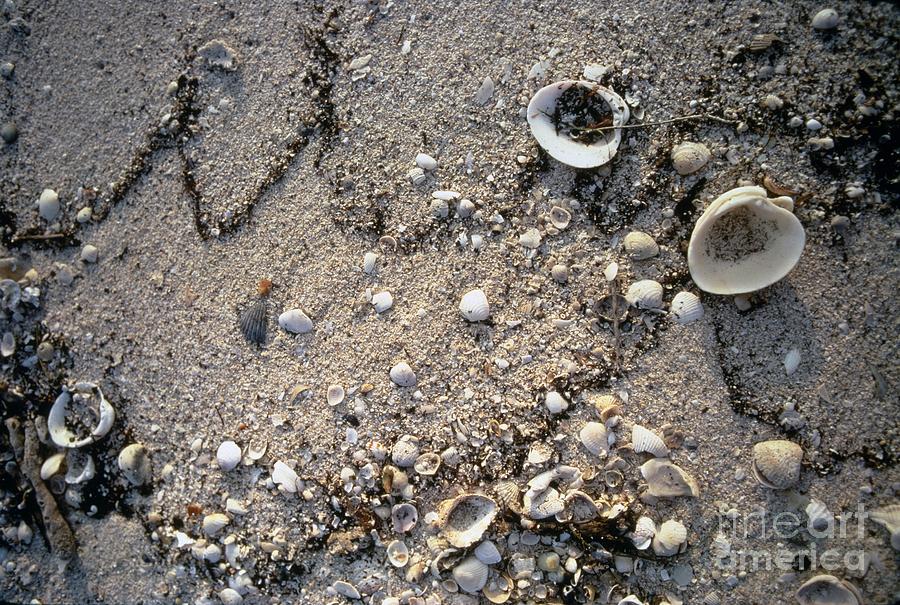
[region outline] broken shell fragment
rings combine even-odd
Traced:
[[[548,410],[552,414],[557,414],[567,409],[568,403],[557,391],[551,391],[546,394],[545,400],[545,404]]]
[[[397,533],[405,533],[411,530],[416,525],[418,518],[418,511],[412,504],[406,503],[402,503],[393,506],[391,512],[391,517],[394,531]]]
[[[891,535],[891,545],[896,550],[900,550],[900,504],[893,504],[870,511],[869,518],[873,521],[885,527]]]
[[[604,424],[596,422],[587,422],[579,433],[579,438],[582,444],[594,455],[602,457],[607,455],[608,451],[608,434]]]
[[[454,568],[452,573],[453,577],[460,589],[470,593],[475,593],[483,589],[487,583],[489,567],[474,556],[470,556],[465,559]]]
[[[220,532],[224,527],[230,523],[230,520],[228,516],[222,513],[215,513],[204,516],[202,523],[203,532],[210,536],[214,536]]]
[[[703,143],[684,142],[679,145],[672,151],[671,158],[676,171],[680,175],[685,176],[696,172],[703,168],[708,162],[711,156],[710,150]]]
[[[638,453],[642,452],[646,452],[658,457],[666,457],[669,453],[663,439],[658,435],[652,431],[638,424],[634,424],[632,428],[632,434],[631,438],[634,451]]]
[[[670,313],[678,324],[689,324],[702,318],[704,314],[704,310],[699,297],[691,292],[683,291],[678,293],[674,296],[670,305]]]
[[[573,490],[566,494],[565,500],[565,508],[563,512],[556,515],[558,521],[563,522],[565,521],[577,524],[588,523],[600,515],[600,509],[595,501],[587,494],[578,490]]]
[[[148,451],[142,444],[137,443],[126,446],[120,453],[117,460],[119,468],[125,477],[132,485],[139,486],[149,482],[151,477],[152,471]]]
[[[95,383],[81,382],[72,387],[71,391],[65,390],[57,397],[48,415],[47,425],[51,439],[58,446],[68,448],[79,448],[97,441],[105,436],[110,430],[115,419],[115,410]],[[87,429],[89,423],[95,423],[86,437],[80,437],[70,431],[67,425],[81,425]]]
[[[417,378],[411,367],[406,362],[400,362],[392,367],[389,373],[390,378],[392,382],[401,387],[408,387],[415,386],[417,382]]]
[[[795,595],[799,605],[862,605],[864,601],[858,589],[848,581],[842,580],[830,575],[817,575],[800,586]]]
[[[752,471],[758,482],[767,487],[778,490],[788,489],[796,484],[800,478],[803,450],[798,444],[785,440],[773,440],[757,443],[753,448],[753,454]]]
[[[462,298],[459,307],[460,312],[467,321],[472,322],[479,322],[488,319],[490,315],[490,309],[486,295],[483,290],[479,289],[468,291]]]
[[[296,334],[304,334],[309,332],[313,329],[313,324],[310,318],[300,309],[292,309],[282,313],[278,319],[278,323],[281,328],[289,332]]]
[[[527,109],[527,118],[532,134],[542,148],[555,159],[565,164],[578,168],[593,168],[608,163],[616,154],[622,138],[621,126],[627,122],[630,116],[629,108],[623,99],[613,91],[588,81],[565,80],[551,84],[539,90],[532,98]],[[591,130],[608,126],[617,127],[606,130]]]
[[[633,305],[641,309],[661,309],[663,306],[663,288],[661,284],[653,280],[640,280],[629,287],[625,297],[629,304]]]
[[[382,291],[373,295],[370,302],[377,314],[380,314],[390,309],[393,305],[393,297],[389,291]]]
[[[653,552],[659,556],[672,556],[678,554],[681,550],[687,539],[687,530],[685,526],[678,521],[672,520],[667,520],[658,528],[652,540]]]
[[[291,493],[296,493],[298,489],[297,483],[299,478],[295,471],[290,466],[279,460],[274,463],[272,474],[272,481],[279,486],[285,491]]]
[[[627,254],[634,260],[646,260],[659,254],[659,247],[653,237],[646,233],[638,231],[632,231],[626,235],[623,241],[623,246]]]
[[[715,294],[731,295],[749,293],[771,285],[786,276],[798,262],[805,244],[805,233],[802,225],[793,213],[793,200],[789,197],[767,198],[765,189],[754,186],[731,189],[713,201],[697,222],[692,233],[688,249],[688,265],[693,280],[702,290]]]
[[[498,511],[497,504],[491,498],[478,494],[464,494],[443,502],[439,507],[439,523],[442,533],[451,545],[460,548],[465,548],[478,541],[490,525]]]
[[[664,498],[670,498],[682,496],[691,496],[695,497],[699,495],[699,488],[695,480],[689,474],[679,467],[667,460],[658,458],[652,458],[640,467],[641,474],[648,483],[648,493],[652,496]]]
[[[641,550],[645,550],[650,547],[652,540],[656,533],[656,526],[652,518],[645,516],[641,516],[636,523],[635,528],[630,537],[636,549]]]

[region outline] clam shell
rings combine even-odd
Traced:
[[[382,313],[390,309],[393,305],[393,298],[390,292],[386,291],[382,291],[373,295],[370,301],[376,313]]]
[[[464,494],[455,498],[442,502],[439,508],[439,523],[442,533],[451,545],[460,548],[466,548],[480,539],[495,517],[498,511],[498,506],[491,498],[478,494]]]
[[[625,297],[628,303],[642,309],[659,309],[663,307],[663,288],[661,284],[653,280],[641,280],[634,283],[629,287]]]
[[[702,318],[704,314],[704,310],[699,297],[690,292],[683,291],[676,294],[673,298],[670,307],[670,313],[678,324],[689,324]]]
[[[388,560],[394,567],[401,568],[405,566],[409,561],[409,549],[403,541],[395,540],[387,544],[386,553]]]
[[[683,176],[691,174],[700,170],[707,164],[711,156],[710,150],[703,143],[684,142],[673,149],[671,156],[674,168],[678,174]]]
[[[452,576],[461,590],[471,593],[475,593],[481,590],[486,586],[489,572],[489,567],[483,563],[474,556],[469,556],[453,568]]]
[[[493,565],[501,562],[502,556],[494,543],[490,541],[483,541],[473,551],[475,556],[483,563],[487,565]]]
[[[418,518],[418,511],[412,504],[406,503],[402,503],[393,506],[391,510],[391,516],[394,531],[398,533],[405,533],[413,529],[417,522]]]
[[[67,471],[65,477],[65,483],[74,485],[89,481],[96,475],[96,467],[93,459],[90,455],[74,449],[70,449],[67,453],[66,458]]]
[[[668,456],[668,449],[661,437],[652,431],[638,424],[633,424],[632,431],[631,440],[635,453],[646,452],[658,457],[664,457]]]
[[[110,430],[115,419],[115,411],[111,404],[105,398],[100,388],[96,384],[85,382],[78,383],[69,391],[65,390],[57,397],[47,417],[47,427],[53,443],[60,447],[71,448],[79,448],[97,441],[105,436]],[[93,416],[96,423],[86,437],[79,437],[68,429],[67,424],[79,424],[73,414],[78,409]]]
[[[278,323],[281,328],[289,332],[296,334],[304,334],[309,332],[313,329],[313,324],[310,318],[300,309],[292,309],[279,314]]]
[[[595,422],[587,422],[579,433],[579,439],[586,449],[596,456],[605,457],[608,453],[608,436],[606,428],[604,424]]]
[[[514,589],[514,584],[511,578],[505,574],[501,574],[490,581],[481,592],[489,602],[495,604],[502,604],[508,602]]]
[[[291,493],[296,493],[298,488],[297,482],[299,478],[295,471],[290,466],[279,460],[274,463],[272,474],[272,479],[275,484],[280,486],[285,491]]]
[[[839,24],[839,14],[833,9],[829,8],[825,8],[815,14],[811,22],[813,28],[819,30],[828,30],[833,29]]]
[[[559,206],[553,206],[550,211],[549,216],[551,224],[557,229],[562,230],[566,229],[570,223],[571,219],[571,213],[567,210]]]
[[[900,532],[900,504],[892,504],[880,508],[874,509],[869,512],[869,518],[873,521],[885,527],[892,534]]]
[[[242,458],[242,453],[241,449],[234,441],[226,440],[220,444],[217,449],[216,456],[219,467],[224,471],[230,471],[237,467]]]
[[[555,159],[565,164],[578,168],[594,168],[607,163],[615,156],[621,141],[622,131],[618,128],[604,132],[594,142],[587,144],[576,140],[564,133],[559,132],[558,124],[554,124],[552,117],[556,114],[557,103],[563,93],[573,86],[577,86],[595,94],[607,104],[613,115],[613,126],[625,125],[630,116],[629,108],[622,98],[611,90],[602,87],[593,82],[566,80],[551,84],[539,90],[532,98],[527,109],[527,118],[532,134],[542,148]]]
[[[392,449],[391,454],[392,461],[399,467],[403,468],[406,467],[414,466],[419,456],[419,451],[418,439],[410,435],[403,435],[395,444]]]
[[[774,440],[757,443],[753,448],[753,455],[752,470],[755,477],[762,485],[779,490],[787,489],[793,486],[799,481],[803,454],[802,448],[795,443],[784,440]]]
[[[552,414],[557,414],[567,409],[568,403],[558,392],[550,391],[545,395],[545,404],[548,410]]]
[[[572,490],[566,494],[564,501],[566,506],[562,514],[557,516],[557,520],[571,522],[577,524],[587,523],[598,517],[600,513],[600,509],[595,501],[587,494],[578,490]]]
[[[630,537],[636,549],[640,550],[644,550],[650,547],[652,540],[656,533],[656,526],[652,518],[645,516],[641,516],[636,523],[635,528]]]
[[[224,527],[230,523],[230,519],[227,515],[220,513],[215,513],[204,516],[202,524],[203,531],[209,536],[214,536],[220,532]]]
[[[326,400],[329,405],[333,407],[338,405],[344,401],[346,393],[344,387],[341,385],[334,384],[329,386],[326,392]]]
[[[405,362],[400,362],[392,367],[389,373],[390,378],[392,382],[401,387],[408,387],[415,386],[417,382],[417,378],[411,367]]]
[[[267,317],[268,299],[262,296],[252,304],[240,315],[239,324],[242,333],[246,340],[252,343],[262,344],[266,341],[267,325]]]
[[[645,260],[653,257],[659,254],[659,247],[653,237],[646,233],[638,231],[632,231],[626,235],[623,241],[623,246],[627,254],[634,260]]]
[[[460,312],[467,321],[472,322],[478,322],[486,320],[490,317],[490,309],[486,295],[483,290],[479,289],[468,291],[462,298],[459,307]]]
[[[830,575],[817,575],[800,586],[795,595],[799,605],[863,605],[863,599],[857,588],[853,584]]]
[[[43,481],[47,481],[51,477],[63,471],[65,468],[66,454],[61,452],[50,456],[42,463],[40,470],[40,476]]]
[[[701,290],[715,294],[732,295],[753,292],[777,282],[789,273],[800,259],[805,243],[805,233],[800,221],[793,215],[793,200],[788,197],[768,199],[764,188],[752,186],[733,189],[719,196],[706,210],[694,227],[688,249],[688,265],[693,280]]]
[[[652,546],[655,553],[659,556],[672,556],[679,553],[687,539],[687,529],[683,524],[675,520],[667,520],[658,528],[652,540]]]
[[[429,171],[435,170],[438,166],[438,162],[431,156],[427,154],[423,153],[416,154],[415,162],[417,166],[424,170]]]
[[[415,461],[414,468],[417,473],[421,475],[430,476],[436,474],[442,462],[441,456],[435,453],[426,453],[419,456]]]
[[[644,463],[640,468],[641,473],[648,484],[648,493],[652,496],[664,498],[669,498],[683,496],[699,496],[699,488],[695,480],[689,474],[679,467],[667,460],[657,458],[653,458]]]
[[[331,586],[336,593],[349,599],[356,600],[361,599],[362,597],[358,589],[350,583],[346,581],[338,580]]]

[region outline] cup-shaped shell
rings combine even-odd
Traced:
[[[803,454],[803,450],[798,444],[785,440],[774,440],[757,443],[753,448],[753,455],[752,470],[755,477],[762,485],[779,490],[787,489],[793,486],[799,481]]]
[[[565,500],[565,509],[562,514],[565,516],[561,519],[557,514],[557,519],[561,521],[563,520],[578,524],[589,522],[598,517],[600,513],[600,509],[595,501],[587,494],[578,490],[573,490],[566,494]]]
[[[442,462],[441,456],[436,453],[431,452],[420,455],[415,461],[414,468],[417,473],[421,475],[430,476],[436,474]]]
[[[489,571],[489,567],[474,556],[470,556],[465,559],[455,566],[452,573],[453,578],[461,590],[471,593],[477,592],[483,589],[487,583]]]
[[[853,584],[830,575],[817,575],[800,586],[796,593],[796,599],[800,605],[862,605],[864,601],[859,591]]]
[[[653,237],[646,233],[638,231],[632,231],[626,235],[623,241],[623,246],[627,254],[634,260],[646,260],[659,254],[659,247]]]
[[[677,323],[682,324],[689,324],[702,318],[704,314],[704,310],[699,297],[691,292],[683,291],[676,294],[673,298],[670,307],[670,313]]]
[[[98,385],[91,383],[78,383],[69,391],[63,391],[56,399],[48,415],[47,426],[51,439],[56,446],[68,448],[79,448],[92,443],[102,438],[109,432],[115,419],[115,410],[105,398]],[[67,427],[87,423],[93,423],[93,428],[86,427],[87,436],[76,435]]]
[[[549,217],[551,223],[556,229],[563,230],[567,228],[571,220],[571,213],[567,210],[559,206],[553,206],[550,211]]]
[[[495,604],[501,604],[506,603],[510,599],[515,586],[511,578],[504,573],[492,579],[483,589],[482,593],[489,602]]]
[[[326,400],[329,405],[333,407],[338,405],[344,401],[346,395],[346,391],[342,385],[334,384],[328,386],[326,393]]]
[[[560,101],[566,91],[573,87],[579,87],[585,98],[595,99],[598,104],[603,104],[612,114],[612,126],[622,126],[627,122],[630,116],[629,108],[622,98],[611,90],[602,87],[595,83],[586,81],[565,80],[551,84],[539,90],[532,98],[527,109],[527,118],[532,134],[543,149],[555,159],[565,164],[578,168],[593,168],[608,163],[616,153],[620,144],[622,135],[620,127],[610,130],[598,133],[589,140],[579,141],[560,129],[560,120],[565,118],[565,108],[561,107]]]
[[[531,519],[538,520],[552,517],[562,512],[565,508],[565,502],[561,494],[555,489],[551,487],[540,489],[529,489],[524,495],[523,500],[524,514]]]
[[[671,156],[674,168],[679,175],[688,175],[698,171],[704,167],[708,162],[711,156],[710,150],[703,143],[684,142],[673,149]]]
[[[625,297],[628,303],[642,309],[660,309],[663,305],[663,288],[661,284],[653,280],[641,280],[634,283],[629,287]]]
[[[733,189],[721,195],[707,208],[694,227],[688,249],[688,265],[693,280],[702,290],[715,294],[732,295],[753,292],[777,282],[789,273],[800,259],[805,242],[805,232],[800,222],[793,214],[793,200],[788,197],[767,199],[765,188],[752,186]]]
[[[652,431],[638,424],[634,424],[632,428],[632,445],[635,452],[646,452],[658,457],[665,457],[669,453],[663,439],[658,435]]]
[[[389,373],[390,378],[392,382],[401,387],[408,387],[415,386],[417,382],[417,378],[411,367],[405,362],[400,362],[392,367]]]
[[[409,531],[416,525],[418,518],[418,511],[411,503],[402,503],[393,506],[391,512],[392,523],[394,531],[398,533],[404,533]]]
[[[669,498],[683,496],[699,496],[699,488],[695,480],[681,468],[667,460],[658,458],[652,458],[640,467],[641,474],[648,483],[648,493],[656,497]]]
[[[480,539],[495,517],[498,511],[497,503],[486,496],[478,494],[464,494],[452,499],[442,502],[439,508],[439,523],[442,533],[451,545],[460,548],[466,548]]]
[[[490,316],[490,307],[486,295],[483,290],[479,289],[468,291],[462,298],[459,307],[460,312],[465,319],[470,322],[477,322],[487,320]]]
[[[608,452],[608,435],[607,430],[604,424],[596,422],[587,422],[579,433],[579,439],[588,451],[597,456],[606,456]]]
[[[658,528],[652,540],[652,544],[655,554],[662,556],[672,556],[679,553],[687,539],[687,530],[685,526],[678,521],[672,520],[667,520]]]
[[[409,550],[406,544],[400,540],[394,540],[387,545],[386,552],[388,560],[394,567],[401,568],[407,564],[409,560]]]

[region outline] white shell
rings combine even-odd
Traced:
[[[652,518],[646,516],[642,516],[637,520],[634,531],[631,534],[631,539],[636,549],[640,550],[644,550],[650,547],[652,540],[656,533],[656,525]]]
[[[214,513],[205,516],[202,522],[203,531],[209,536],[214,536],[226,526],[230,523],[230,519],[225,514],[219,513]]]
[[[382,313],[390,309],[393,305],[393,298],[390,292],[386,291],[382,291],[372,296],[371,303],[377,313]]]
[[[417,522],[418,518],[418,511],[411,503],[402,503],[393,506],[391,512],[393,528],[396,533],[405,533],[413,529]]]
[[[642,309],[660,309],[663,305],[663,288],[661,284],[653,280],[640,280],[629,287],[625,297],[630,304]]]
[[[239,464],[242,458],[241,448],[233,441],[227,439],[218,446],[216,455],[219,467],[224,471],[231,471]]]
[[[386,552],[388,560],[394,567],[401,568],[407,564],[409,560],[409,549],[403,541],[399,540],[394,540],[387,545]]]
[[[561,522],[572,522],[577,524],[586,523],[596,518],[600,514],[600,510],[595,501],[587,494],[578,490],[572,490],[566,494],[564,501],[565,503],[565,508],[563,512],[556,515],[557,520]]]
[[[377,255],[372,252],[366,252],[363,258],[363,271],[368,274],[372,274],[374,272],[377,259]]]
[[[65,453],[56,453],[45,460],[40,469],[40,476],[43,481],[46,481],[63,470],[66,457]]]
[[[596,422],[587,422],[579,433],[579,439],[588,451],[597,456],[603,457],[608,454],[608,436],[606,428],[604,424]]]
[[[863,598],[853,584],[830,575],[817,575],[806,582],[798,589],[795,596],[800,605],[863,605]]]
[[[688,175],[698,171],[707,164],[711,156],[710,150],[704,145],[700,143],[684,142],[673,149],[671,156],[672,161],[676,171],[680,176]]]
[[[801,354],[798,348],[791,348],[785,356],[783,362],[786,374],[789,376],[795,373],[799,367],[801,360]]]
[[[592,82],[584,81],[565,80],[551,84],[539,90],[532,98],[527,109],[527,118],[532,134],[543,149],[556,160],[577,168],[593,168],[608,163],[616,153],[621,141],[622,133],[620,128],[607,131],[593,143],[585,144],[575,140],[565,134],[559,134],[550,116],[554,114],[558,100],[563,93],[574,85],[594,91],[607,103],[613,114],[613,126],[625,125],[631,115],[627,105],[619,95]]]
[[[805,512],[808,520],[808,529],[822,532],[834,526],[834,515],[828,509],[824,503],[814,498],[813,497],[805,508]]]
[[[674,520],[668,520],[661,524],[652,540],[652,544],[655,554],[662,556],[672,556],[678,553],[687,539],[687,528],[681,523]]]
[[[483,290],[479,289],[468,291],[462,298],[459,307],[460,312],[467,321],[472,322],[484,321],[490,317],[490,307],[486,295]]]
[[[658,457],[663,457],[668,456],[668,450],[662,438],[652,431],[638,424],[634,424],[632,430],[631,441],[635,452],[646,452]]]
[[[617,605],[644,605],[644,603],[637,598],[636,595],[629,595],[617,602]]]
[[[545,404],[548,410],[552,414],[557,414],[567,409],[568,405],[567,401],[559,393],[554,391],[551,391],[546,394],[545,400]]]
[[[688,248],[688,265],[693,280],[702,290],[715,294],[733,295],[752,292],[773,284],[788,274],[800,259],[805,243],[805,232],[800,222],[793,214],[793,200],[788,197],[768,199],[764,188],[749,186],[730,190],[713,201],[695,225]]]
[[[470,593],[474,593],[480,591],[487,583],[489,567],[474,556],[470,556],[465,559],[454,568],[452,573],[453,577],[460,589]]]
[[[57,218],[60,208],[60,204],[58,194],[53,190],[48,188],[43,190],[39,198],[38,206],[40,216],[45,220],[50,222]]]
[[[81,260],[87,263],[94,263],[98,260],[99,249],[95,246],[91,244],[86,244],[82,249],[80,256]]]
[[[525,248],[530,249],[535,249],[539,247],[541,243],[541,233],[535,228],[530,228],[519,236],[519,244]]]
[[[275,484],[280,486],[287,492],[292,493],[296,493],[298,488],[297,483],[299,478],[295,471],[281,460],[275,462],[272,474],[272,479]]]
[[[438,166],[438,162],[434,158],[427,154],[423,153],[418,153],[415,159],[415,162],[421,169],[429,171],[435,170]]]
[[[356,587],[346,581],[340,580],[333,583],[332,587],[336,593],[349,599],[357,600],[361,599],[361,595]]]
[[[752,471],[758,482],[767,487],[778,490],[791,488],[799,481],[803,454],[803,450],[798,444],[785,440],[772,440],[758,443],[753,447],[753,454]]]
[[[444,536],[453,547],[465,548],[479,540],[490,525],[498,511],[498,506],[491,498],[478,494],[464,494],[452,499],[442,502],[439,508],[439,525]]]
[[[604,277],[608,282],[612,282],[617,277],[619,268],[618,263],[612,262],[603,270]]]
[[[838,13],[833,9],[829,8],[825,8],[816,13],[813,18],[811,23],[813,28],[819,30],[826,30],[833,29],[838,25],[839,19]]]
[[[678,324],[688,324],[697,321],[703,317],[704,311],[700,298],[691,292],[683,291],[676,294],[673,298],[670,307],[670,313]]]
[[[410,435],[403,435],[394,445],[391,452],[392,461],[398,466],[403,468],[413,466],[419,456],[419,449],[418,440],[414,437]]]
[[[466,218],[470,216],[475,212],[476,208],[475,204],[471,200],[467,199],[463,199],[459,201],[456,209],[456,213],[459,218]]]
[[[336,384],[331,384],[326,391],[326,400],[329,405],[333,407],[338,405],[344,401],[346,393],[344,387]]]
[[[653,237],[646,233],[638,231],[632,231],[627,234],[623,240],[623,246],[627,254],[634,260],[646,260],[659,254],[659,247]]]
[[[292,309],[279,314],[278,323],[281,328],[289,332],[297,334],[302,334],[310,332],[313,328],[313,324],[310,318],[300,309]]]
[[[243,597],[237,590],[230,588],[223,588],[218,594],[223,605],[241,605],[243,602]]]
[[[71,449],[67,451],[66,461],[68,469],[65,476],[65,482],[68,484],[79,484],[93,479],[96,473],[96,466],[92,457],[78,450]]]
[[[487,565],[491,565],[499,563],[502,558],[500,553],[495,544],[490,541],[482,541],[474,550],[474,555],[483,563]]]
[[[667,460],[653,457],[640,467],[641,474],[648,483],[648,493],[652,496],[667,498],[683,496],[699,496],[699,488],[695,480],[681,468]]]
[[[416,385],[417,381],[417,378],[411,367],[406,362],[400,362],[392,367],[389,373],[390,378],[392,382],[401,387],[410,387]]]
[[[47,424],[51,440],[58,446],[68,448],[79,448],[95,442],[105,436],[110,430],[115,419],[115,410],[105,398],[99,386],[92,383],[82,382],[75,385],[72,389],[72,395],[67,391],[63,391],[55,401],[48,415]],[[96,423],[88,436],[79,438],[66,427],[66,419],[70,412],[70,404],[86,406],[88,411],[95,417]]]
[[[429,452],[420,455],[415,461],[414,465],[414,469],[419,475],[430,476],[436,474],[440,467],[442,462],[441,456],[436,453]]]
[[[553,206],[550,211],[550,223],[556,228],[560,230],[566,229],[571,220],[571,213],[567,210],[559,206]]]

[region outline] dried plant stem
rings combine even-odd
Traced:
[[[644,122],[636,124],[627,124],[616,126],[605,126],[593,128],[572,128],[580,132],[601,132],[610,130],[621,129],[642,128],[642,127],[663,125],[682,121],[693,120],[710,120],[719,122],[724,124],[733,125],[735,122],[710,114],[694,114],[696,115],[681,116],[665,120],[650,122]]]

